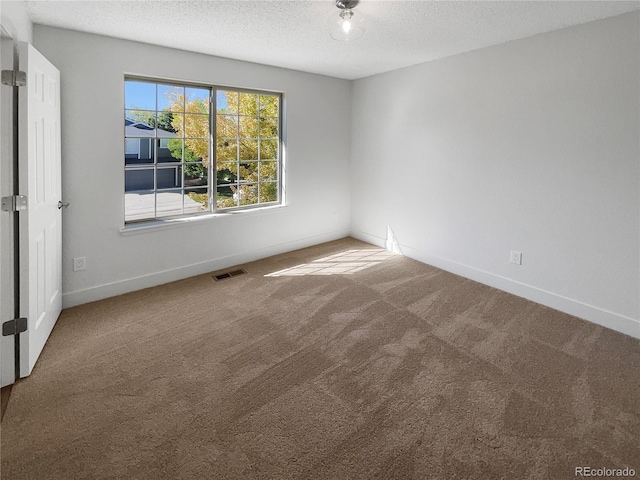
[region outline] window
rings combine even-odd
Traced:
[[[140,139],[134,138],[125,138],[125,156],[130,155],[136,157],[134,158],[139,158],[140,148]]]
[[[125,78],[125,223],[194,215],[211,212],[253,208],[259,206],[279,204],[281,200],[282,141],[281,126],[281,94],[209,86],[183,85]]]

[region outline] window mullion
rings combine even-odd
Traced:
[[[185,173],[185,164],[186,136],[185,128],[186,124],[186,117],[182,117],[184,118],[183,123],[183,128],[182,149],[181,160],[180,164],[181,172],[181,186],[180,190],[182,199],[182,206],[181,213],[184,214],[185,208],[185,195],[186,195],[184,179]]]
[[[237,193],[237,197],[236,206],[240,206],[240,204],[242,193],[241,181],[240,172],[240,100],[238,97],[238,104],[237,121],[236,140],[236,169]]]
[[[217,140],[216,135],[216,124],[217,104],[216,100],[217,92],[216,88],[210,88],[209,109],[209,136],[208,175],[209,201],[210,202],[209,211],[214,212],[217,210],[217,190],[218,186],[217,181],[217,164],[215,144]]]
[[[257,156],[256,160],[257,164],[257,176],[256,180],[257,192],[257,204],[261,204],[260,197],[260,176],[261,154],[261,136],[260,132],[261,126],[261,118],[260,114],[261,104],[261,98],[262,97],[258,96],[257,109],[256,115],[257,135]]]
[[[153,148],[153,156],[154,160],[153,164],[154,192],[153,196],[154,198],[154,218],[158,218],[158,194],[157,190],[158,166],[158,150],[157,146],[158,130],[157,126],[158,116],[158,105],[157,100],[158,90],[158,86],[156,83],[155,90],[155,109],[154,114],[155,118],[154,123]]]

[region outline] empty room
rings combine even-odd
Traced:
[[[0,284],[2,413],[0,477],[4,479],[501,479],[637,478],[640,474],[640,1],[473,1],[307,0],[113,1],[1,0]]]

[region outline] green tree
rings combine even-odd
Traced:
[[[268,202],[277,200],[277,186],[279,131],[279,96],[226,91],[224,95],[227,105],[218,107],[216,118],[216,176],[219,184],[217,204],[219,208]],[[189,99],[184,97],[181,90],[170,92],[169,109],[172,115],[171,127],[183,140],[169,140],[169,147],[174,158],[182,158],[182,142],[184,141],[185,174],[192,175],[203,174],[209,161],[209,104],[201,99]]]
[[[157,117],[154,112],[140,110],[130,110],[128,113],[129,119],[138,122],[173,133],[176,131],[173,126],[173,114],[170,112],[159,112]]]
[[[225,94],[226,106],[219,108],[216,117],[216,156],[218,169],[235,172],[239,183],[230,186],[232,196],[218,198],[218,207],[264,203],[277,200],[278,144],[279,120],[278,116],[279,106],[279,97],[274,95],[265,95],[228,91]]]

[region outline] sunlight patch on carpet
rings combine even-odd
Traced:
[[[282,270],[265,275],[267,277],[290,276],[323,275],[346,275],[355,273],[376,265],[397,254],[389,251],[378,249],[355,249],[346,251],[293,267]]]

